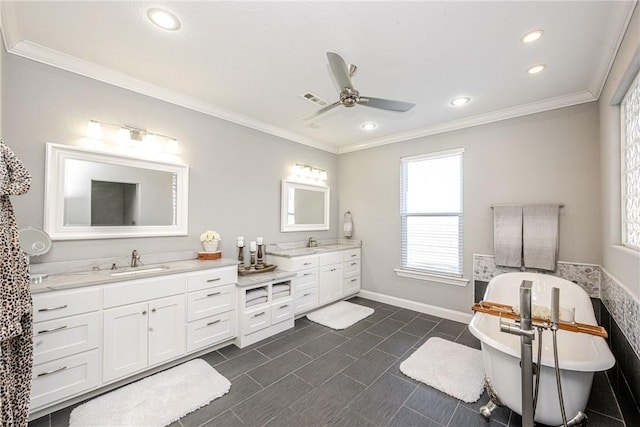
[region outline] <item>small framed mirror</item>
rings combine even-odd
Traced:
[[[303,231],[329,230],[330,218],[329,219],[330,207],[330,187],[299,183],[287,180],[282,180],[281,211],[281,232]]]
[[[63,145],[47,143],[44,230],[55,240],[70,240],[188,235],[188,165],[156,161]]]

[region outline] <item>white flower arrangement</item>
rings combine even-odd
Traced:
[[[209,242],[215,240],[221,240],[220,234],[215,231],[209,230],[208,230],[201,234],[200,239],[201,242]]]

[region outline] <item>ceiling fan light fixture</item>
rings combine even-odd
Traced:
[[[165,9],[157,8],[151,8],[147,10],[147,16],[152,23],[161,28],[172,31],[178,30],[181,26],[179,19],[173,14]]]
[[[520,38],[521,42],[526,44],[531,43],[541,38],[544,32],[541,30],[534,30],[527,33]]]
[[[545,69],[546,66],[543,64],[539,64],[533,66],[528,69],[527,68],[527,73],[533,75],[533,74],[537,74],[541,72]]]
[[[366,122],[361,125],[361,128],[366,131],[371,131],[377,128],[377,124],[373,122]]]
[[[471,102],[471,98],[466,96],[462,96],[454,98],[450,101],[451,105],[458,107],[463,106]]]

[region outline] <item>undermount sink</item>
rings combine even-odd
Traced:
[[[134,276],[142,274],[152,273],[161,271],[169,269],[169,266],[161,266],[139,267],[134,267],[130,269],[123,271],[114,272],[110,273],[110,276],[118,277],[121,276]]]
[[[290,256],[303,255],[308,255],[316,253],[316,252],[318,248],[314,247],[310,248],[299,248],[283,250],[279,251],[285,254]]]

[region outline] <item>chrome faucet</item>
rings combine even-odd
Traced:
[[[137,250],[133,250],[131,256],[131,267],[137,267],[140,260],[140,255]]]
[[[318,245],[317,241],[312,237],[309,237],[308,242],[308,246],[309,248],[313,247],[317,247]]]

